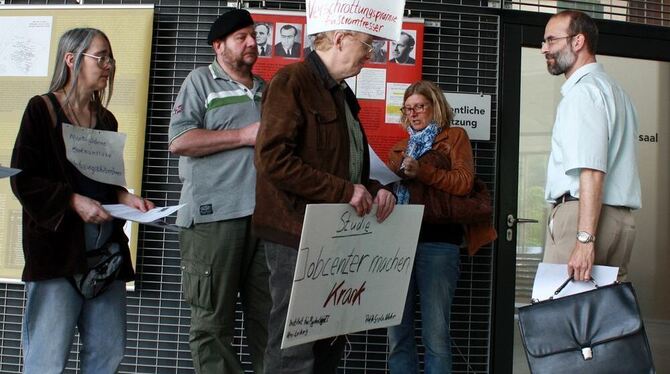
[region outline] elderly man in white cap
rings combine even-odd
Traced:
[[[175,101],[169,127],[169,151],[180,156],[178,172],[183,183],[180,202],[188,204],[178,212],[177,225],[181,226],[180,237],[183,290],[185,298],[191,307],[190,343],[194,365],[197,373],[241,373],[242,369],[235,349],[231,346],[235,331],[235,307],[239,291],[243,307],[248,344],[254,371],[260,374],[263,370],[263,354],[267,338],[267,324],[270,302],[268,287],[268,272],[264,252],[257,239],[251,232],[251,217],[255,204],[255,189],[254,146],[259,125],[261,92],[265,86],[263,80],[250,72],[258,56],[253,19],[246,10],[235,9],[222,14],[211,27],[208,40],[216,55],[214,62],[208,66],[195,69],[186,78]]]
[[[343,30],[333,30],[317,33],[314,42],[315,51],[306,56],[305,61],[286,66],[275,75],[264,94],[262,109],[261,124],[256,143],[256,166],[258,171],[256,197],[257,203],[253,218],[254,230],[264,241],[270,274],[270,289],[273,305],[270,316],[265,372],[269,374],[288,373],[335,373],[344,347],[344,337],[337,337],[280,349],[287,314],[305,209],[309,203],[349,203],[361,215],[369,213],[373,203],[378,204],[376,219],[381,222],[390,215],[396,202],[394,195],[376,182],[369,179],[370,162],[367,140],[358,116],[360,108],[355,95],[343,80],[358,74],[371,55],[373,36],[365,33]]]

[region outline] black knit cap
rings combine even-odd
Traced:
[[[212,25],[209,32],[207,40],[208,44],[212,44],[214,40],[224,38],[228,35],[240,29],[255,24],[249,12],[245,10],[241,9],[232,8],[219,16]]]

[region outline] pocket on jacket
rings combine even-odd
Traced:
[[[212,288],[211,265],[186,259],[182,259],[182,285],[185,300],[191,305],[210,310],[212,310]]]
[[[316,143],[318,149],[332,149],[337,142],[334,138],[338,116],[337,111],[309,110],[315,118],[315,121],[317,126]]]

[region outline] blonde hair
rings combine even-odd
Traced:
[[[420,80],[410,85],[405,91],[403,99],[403,105],[410,96],[417,94],[426,98],[430,103],[433,109],[433,116],[432,120],[436,122],[438,129],[442,130],[450,127],[454,117],[453,109],[452,108],[447,101],[441,89],[433,82],[426,80]],[[401,125],[405,130],[410,125],[409,120],[405,114],[401,114]]]

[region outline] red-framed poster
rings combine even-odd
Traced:
[[[356,94],[361,106],[360,119],[368,137],[371,146],[381,159],[387,161],[389,149],[408,134],[399,126],[400,112],[404,91],[409,84],[421,79],[424,30],[423,20],[406,18],[403,22],[400,38],[396,41],[377,39],[373,40],[373,49],[372,57],[359,74],[346,80],[349,85]],[[256,9],[250,9],[255,24],[259,54],[253,72],[268,81],[283,66],[300,61],[312,48],[312,40],[306,32],[306,16],[304,12],[273,11]]]

